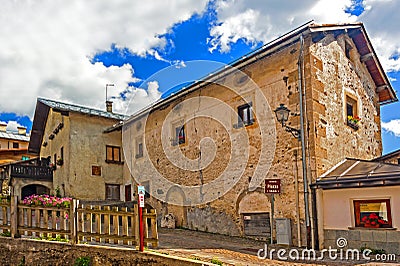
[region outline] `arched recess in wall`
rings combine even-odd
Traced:
[[[264,192],[261,188],[260,188],[253,191],[251,192],[247,190],[243,191],[238,197],[236,203],[236,210],[238,214],[248,213],[265,212],[270,212],[271,208],[270,207],[270,200],[268,196]]]
[[[175,217],[177,222],[177,226],[187,226],[187,208],[184,206],[186,202],[186,197],[184,192],[180,186],[176,185],[171,187],[168,191],[166,195],[166,203],[167,201],[166,209],[167,207],[166,213],[172,213]]]
[[[27,185],[21,188],[21,198],[23,199],[34,194],[38,195],[45,194],[50,194],[50,189],[47,187],[43,185],[35,184],[29,184],[31,185]]]
[[[254,237],[259,237],[267,239],[271,237],[270,215],[271,211],[271,206],[269,197],[268,197],[261,188],[254,191],[245,191],[240,194],[237,200],[236,205],[236,210],[239,214],[241,223],[242,231],[243,235]]]

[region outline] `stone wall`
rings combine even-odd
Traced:
[[[328,250],[329,247],[336,248],[337,246],[336,242],[338,238],[344,238],[347,240],[347,244],[346,248],[359,249],[365,247],[372,249],[381,249],[385,250],[389,254],[400,254],[400,231],[381,229],[383,230],[375,229],[370,230],[366,229],[342,230],[326,229],[328,230],[324,230],[325,246]]]
[[[281,193],[275,196],[275,218],[291,218],[295,225],[300,224],[301,235],[305,236],[303,180],[301,166],[301,150],[299,141],[276,122],[273,110],[281,104],[285,104],[293,113],[299,113],[299,81],[298,62],[300,50],[300,42],[293,42],[241,68],[256,83],[258,90],[233,74],[222,77],[223,84],[208,84],[171,100],[151,111],[148,117],[137,117],[130,122],[124,133],[133,144],[139,139],[143,141],[145,149],[143,156],[135,157],[135,144],[128,150],[128,159],[133,176],[137,182],[148,184],[152,195],[164,201],[172,203],[166,206],[152,199],[150,204],[158,209],[158,213],[174,212],[180,226],[234,235],[238,233],[243,234],[243,213],[259,212],[271,212],[271,202],[255,192],[264,190],[264,181],[251,188],[258,166],[268,163],[272,164],[263,170],[261,179],[281,178]],[[339,35],[327,34],[324,38],[314,44],[310,36],[306,37],[304,48],[304,77],[306,112],[305,131],[306,139],[308,178],[309,183],[346,157],[355,157],[363,159],[371,159],[381,154],[381,147],[379,107],[373,81],[364,65],[360,61],[357,49],[352,49],[352,59],[345,57],[344,42],[352,40],[345,34]],[[358,132],[348,126],[344,98],[348,93],[356,98],[362,119]],[[247,102],[252,102],[256,121],[244,128],[237,127],[238,119],[237,108]],[[188,200],[190,196],[184,191],[185,187],[195,187],[200,200],[209,195],[215,196],[215,200],[202,204]],[[185,123],[186,143],[175,146],[173,136],[177,125]],[[299,116],[291,116],[287,122],[290,127],[300,128]],[[179,186],[170,188],[156,180],[158,176]],[[249,141],[239,149],[233,149],[238,140],[243,137]],[[244,195],[255,193],[250,200],[254,204],[243,204]],[[298,227],[292,225],[293,244],[296,242]],[[216,181],[224,172],[228,174],[223,182]],[[269,112],[256,113],[268,104]],[[265,140],[262,135],[265,131],[272,138]],[[224,105],[229,106],[233,112],[224,110]],[[189,208],[175,206],[177,205],[197,206]],[[214,185],[207,189],[207,184],[214,181]],[[219,100],[210,103],[207,98]]]
[[[91,261],[91,265],[95,266],[128,265],[163,265],[167,266],[172,265],[180,266],[189,265],[212,265],[207,263],[202,263],[191,260],[179,258],[148,252],[139,252],[133,249],[105,247],[82,245],[75,245],[73,246],[69,244],[21,239],[13,239],[0,237],[0,264],[6,266],[17,265],[46,266],[56,266],[73,265],[76,259],[82,257],[90,257]]]

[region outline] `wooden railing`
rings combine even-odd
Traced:
[[[3,235],[11,235],[11,205],[9,200],[5,199],[1,199],[0,202],[1,213],[0,214],[0,228],[2,232],[0,233]]]
[[[110,244],[139,246],[139,237],[138,208],[135,204],[133,209],[105,206],[94,206],[92,205],[86,206],[81,205],[74,199],[69,208],[64,208],[37,206],[28,206],[18,202],[15,196],[11,201],[4,200],[0,201],[0,230],[2,235],[10,235],[14,237],[41,238],[39,239],[59,238],[72,244],[81,243]],[[157,247],[158,243],[156,216],[155,210],[143,210],[144,232],[144,241],[147,246]]]
[[[22,178],[28,178],[40,180],[47,180],[52,181],[53,177],[53,169],[49,167],[45,166],[25,165],[20,165],[14,164],[16,165],[11,165],[11,177]]]
[[[74,224],[73,214],[74,210],[73,203],[70,208],[45,207],[41,206],[30,206],[18,204],[18,218],[16,231],[19,236],[32,236],[38,238],[59,237],[68,240],[73,243],[75,242],[74,232],[73,228]]]

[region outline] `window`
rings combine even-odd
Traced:
[[[141,139],[139,140],[137,140],[136,145],[136,156],[134,157],[138,158],[143,157],[143,143]]]
[[[254,121],[253,117],[252,106],[252,102],[245,104],[238,107],[238,127],[252,125]]]
[[[92,169],[92,175],[95,176],[101,176],[101,166],[94,166],[93,164]]]
[[[19,143],[17,142],[13,142],[13,147],[14,149],[18,149],[19,147]]]
[[[353,116],[351,117],[357,116],[357,100],[353,99],[353,98],[346,95],[346,116]]]
[[[127,202],[132,201],[132,186],[130,185],[125,185],[125,201]]]
[[[120,200],[120,187],[119,185],[111,184],[106,184],[105,186],[106,192],[106,200]]]
[[[360,119],[358,115],[357,104],[357,100],[347,95],[346,96],[345,104],[346,112],[346,119],[347,125],[357,130],[359,126],[358,126]]]
[[[400,158],[399,159],[398,157],[397,162],[400,166]]]
[[[175,128],[175,144],[184,144],[186,142],[185,131],[185,126],[183,125],[181,126],[179,126]]]
[[[61,160],[64,160],[64,151],[63,147],[61,147],[60,152],[60,156]]]
[[[106,149],[106,162],[113,163],[119,163],[121,162],[120,151],[120,147],[112,146],[108,146],[107,144]]]
[[[355,227],[384,228],[388,228],[392,227],[391,211],[390,206],[390,199],[378,199],[376,200],[354,200]]]

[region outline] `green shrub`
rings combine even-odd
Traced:
[[[74,261],[74,266],[90,266],[91,258],[89,257],[80,257],[76,258],[75,263]]]
[[[217,257],[215,257],[211,259],[211,263],[218,265],[221,265],[222,266],[223,264],[222,260],[221,262]]]

